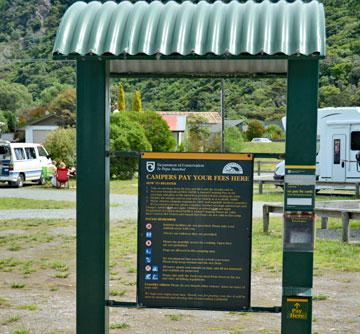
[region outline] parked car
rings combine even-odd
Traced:
[[[252,142],[263,143],[271,143],[272,141],[270,139],[266,138],[254,138],[250,141]]]
[[[11,186],[22,187],[24,182],[31,181],[41,184],[45,183],[43,172],[43,169],[51,166],[51,160],[47,152],[43,146],[39,144],[29,143],[11,143],[7,141],[0,141],[0,182],[8,182]]]

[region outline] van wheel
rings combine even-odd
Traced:
[[[12,185],[18,188],[19,188],[23,187],[24,183],[24,176],[23,174],[19,174],[19,175],[16,181],[12,183]]]
[[[46,182],[46,180],[43,175],[42,175],[38,181],[38,183],[37,181],[38,185],[44,185]]]

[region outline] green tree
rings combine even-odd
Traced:
[[[70,126],[74,126],[76,121],[76,94],[74,88],[68,88],[59,94],[54,100],[49,107],[49,111],[56,114],[59,118],[59,125],[66,127]]]
[[[337,87],[333,85],[327,85],[329,86],[325,86],[321,87],[319,91],[320,107],[328,107],[337,106],[341,97],[341,90]]]
[[[132,120],[129,116],[130,113],[125,112],[121,113],[116,113],[111,115],[110,122],[110,147],[112,151],[151,151],[151,145],[147,139],[143,128],[136,121]],[[130,179],[132,178],[137,167],[137,158],[116,157],[111,159],[110,164],[110,172],[112,177],[122,179]]]
[[[125,111],[125,94],[124,89],[122,83],[120,83],[118,89],[118,111],[121,112]]]
[[[9,83],[4,80],[0,80],[0,110],[14,112],[18,112],[26,108],[28,108],[32,105],[33,101],[32,95],[29,92],[27,88],[23,85],[15,83]]]
[[[165,152],[173,150],[176,146],[176,142],[165,120],[157,113],[152,111],[148,111],[143,113],[129,113],[131,119],[137,122],[141,125],[145,132],[145,134],[152,147],[153,151],[161,152]]]
[[[260,121],[256,120],[251,120],[248,125],[248,128],[246,132],[246,136],[248,140],[249,141],[250,141],[254,138],[258,137],[262,137],[265,131],[265,129],[263,125]]]
[[[274,124],[270,124],[266,129],[264,135],[268,138],[272,140],[275,140],[282,139],[285,137],[285,133],[284,132],[278,125]]]
[[[65,129],[63,128],[59,128],[48,135],[45,140],[44,145],[53,160],[55,160],[58,162],[62,161],[68,166],[76,166],[76,133],[74,128],[69,128]]]
[[[200,116],[193,116],[193,115],[187,118],[187,131],[188,135],[185,141],[185,147],[186,151],[195,152],[202,152],[206,151],[207,142],[210,136],[210,132],[206,125],[207,121],[204,117]]]
[[[240,129],[236,127],[226,127],[225,130],[224,142],[225,146],[225,152],[232,152],[237,153],[235,152],[240,152],[243,146],[243,137],[242,133]]]
[[[55,83],[55,84],[51,86],[46,88],[41,92],[40,96],[41,104],[45,106],[50,105],[53,101],[61,92],[66,90],[67,89],[71,88],[71,86],[67,85],[63,85],[59,83]]]
[[[0,136],[2,133],[6,133],[9,130],[8,125],[8,120],[5,115],[5,112],[1,111],[0,112]]]
[[[136,112],[142,112],[142,108],[141,93],[139,90],[136,90],[133,97],[133,106],[132,110]]]

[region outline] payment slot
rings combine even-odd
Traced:
[[[283,247],[284,251],[313,251],[314,247],[314,212],[286,212],[284,215],[284,230]]]

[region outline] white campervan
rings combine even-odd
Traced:
[[[39,144],[27,143],[11,143],[7,141],[0,141],[0,182],[8,182],[11,186],[22,187],[25,181],[35,181],[42,185],[45,181],[42,170],[51,166],[51,160],[49,157],[47,152],[43,146]]]
[[[319,181],[348,182],[360,181],[360,107],[343,107],[339,108],[323,108],[318,110],[317,142],[317,156],[316,160],[317,168],[316,173]],[[282,179],[285,173],[284,162],[282,162],[276,166],[274,177],[276,179]]]

